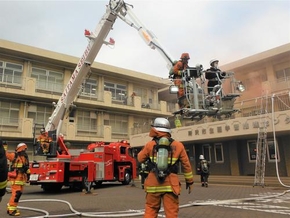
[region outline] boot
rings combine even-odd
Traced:
[[[208,183],[206,181],[205,186],[208,187]]]
[[[11,216],[20,216],[20,211],[19,210],[9,211],[8,209],[7,213]]]

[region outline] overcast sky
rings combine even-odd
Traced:
[[[273,0],[264,1],[260,0],[252,1],[243,0],[237,1],[229,0],[225,1],[187,0],[128,0],[124,2],[134,5],[132,11],[145,26],[156,35],[159,41],[172,58],[179,59],[181,53],[188,52],[191,58],[188,64],[192,66],[200,62],[206,69],[211,59],[218,58],[221,65],[235,61],[254,54],[259,53],[290,42],[290,0],[281,1]],[[88,43],[87,38],[84,37],[84,29],[94,30],[104,13],[109,0],[81,1],[42,1],[38,0],[30,1],[0,0],[0,38],[11,41],[41,48],[78,57],[81,57]],[[167,78],[168,72],[165,61],[158,52],[151,49],[146,45],[136,30],[126,24],[118,18],[113,29],[109,34],[116,42],[114,49],[104,45],[96,58],[96,61],[161,77]]]

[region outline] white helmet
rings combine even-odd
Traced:
[[[216,62],[219,62],[219,60],[217,59],[212,59],[210,62],[210,66],[214,66],[212,65]]]
[[[170,125],[169,121],[165,118],[156,118],[153,123],[152,127],[154,127],[157,131],[171,133]]]
[[[199,158],[200,160],[204,160],[204,156],[202,155],[200,155]]]

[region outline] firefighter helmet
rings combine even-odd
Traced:
[[[27,145],[24,143],[19,143],[16,148],[16,152],[18,153],[26,150],[27,149]]]
[[[180,59],[188,59],[186,60],[190,59],[189,54],[190,53],[182,53]]]
[[[157,131],[171,133],[170,125],[169,121],[165,118],[156,118],[153,123],[152,127],[154,127]]]
[[[45,133],[45,129],[43,128],[41,128],[40,131],[41,134]]]
[[[199,158],[200,160],[204,160],[204,156],[202,155],[200,155]]]
[[[212,65],[216,62],[219,62],[219,60],[217,59],[212,59],[210,62],[210,66],[214,66]]]

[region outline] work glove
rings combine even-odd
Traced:
[[[186,191],[188,188],[188,194],[190,194],[193,188],[193,182],[189,183],[186,182]]]

